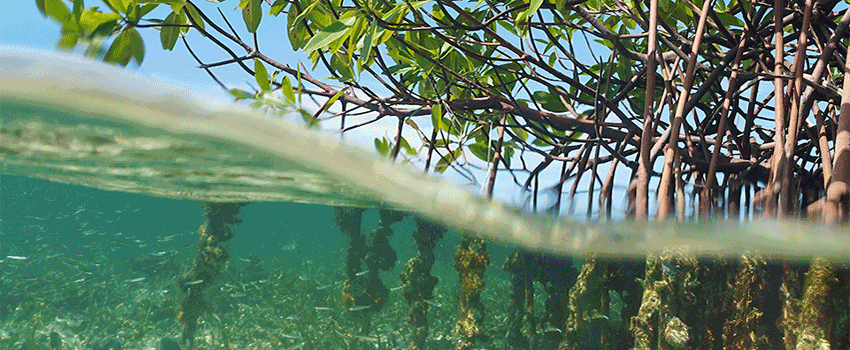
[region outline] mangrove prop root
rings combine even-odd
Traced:
[[[361,334],[368,334],[371,322],[370,314],[379,311],[387,301],[389,290],[380,279],[379,271],[392,269],[397,260],[397,255],[390,245],[388,238],[393,232],[390,226],[404,217],[402,213],[390,210],[380,210],[380,221],[370,240],[369,245],[366,244],[366,236],[361,233],[360,229],[362,218],[363,210],[351,208],[335,208],[337,226],[341,228],[342,233],[347,235],[351,238],[346,262],[346,280],[343,285],[343,304],[347,306],[353,321],[357,324],[356,333]],[[361,263],[365,263],[367,270],[363,274]]]
[[[434,250],[438,241],[443,238],[443,233],[447,231],[444,227],[418,217],[414,217],[417,228],[413,233],[413,237],[417,245],[417,255],[409,260],[400,276],[403,284],[403,294],[410,307],[407,321],[412,329],[411,339],[409,343],[409,349],[414,350],[425,349],[429,328],[427,320],[427,313],[429,306],[427,301],[433,299],[433,291],[439,280],[429,273],[435,261]]]
[[[533,290],[532,283],[536,274],[534,269],[537,265],[529,253],[518,249],[510,256],[507,259],[503,265],[503,269],[510,273],[510,304],[508,312],[508,332],[506,337],[509,346],[516,349],[527,349],[530,345],[528,339],[522,334],[522,330],[526,316],[530,316],[529,321],[533,320],[533,309],[528,309],[533,307]]]
[[[766,263],[761,257],[752,255],[744,255],[742,259],[735,279],[730,314],[724,325],[723,342],[723,349],[770,349],[771,345],[763,325],[766,321],[763,297],[767,292]]]
[[[634,350],[652,350],[656,349],[671,350],[687,349],[697,343],[693,340],[693,325],[688,326],[686,322],[702,316],[699,310],[700,303],[694,292],[699,285],[697,278],[699,264],[695,257],[684,249],[670,247],[664,249],[660,255],[648,255],[645,276],[642,282],[644,288],[641,305],[637,315],[631,318],[631,329],[634,334]]]
[[[454,258],[456,268],[459,272],[460,277],[459,314],[455,327],[456,341],[456,349],[461,350],[472,349],[476,342],[487,340],[487,335],[482,332],[481,326],[484,315],[484,306],[480,299],[482,289],[484,285],[483,276],[490,262],[490,257],[486,250],[486,242],[482,237],[474,235],[465,235],[459,245]]]
[[[781,329],[784,349],[796,349],[796,332],[800,329],[799,325],[800,301],[802,294],[802,288],[801,277],[803,269],[801,267],[792,265],[788,263],[783,263],[782,279],[782,283],[780,287],[780,296],[782,303],[782,310],[780,318],[778,321]]]
[[[334,207],[334,214],[335,225],[340,228],[342,234],[348,236],[350,240],[347,252],[345,266],[345,275],[348,280],[352,280],[361,269],[361,262],[366,252],[366,243],[365,236],[361,232],[362,215],[365,210],[361,208]]]
[[[214,278],[222,271],[229,256],[223,245],[234,236],[229,226],[238,224],[242,221],[236,217],[241,208],[248,203],[203,203],[201,207],[204,215],[204,222],[199,228],[194,260],[190,271],[177,279],[178,288],[186,295],[181,303],[181,311],[178,318],[183,324],[182,342],[194,343],[194,334],[197,329],[197,321],[202,314],[210,310],[208,303],[203,299],[203,293],[212,283]]]
[[[570,290],[567,308],[569,312],[564,331],[565,337],[558,349],[586,349],[603,344],[602,332],[607,328],[608,302],[607,294],[603,288],[604,276],[607,263],[595,256],[586,257],[576,282]]]
[[[361,208],[334,207],[334,217],[336,226],[340,228],[341,233],[349,237],[349,244],[346,255],[345,270],[346,279],[343,284],[342,304],[351,310],[355,309],[355,305],[366,305],[368,298],[366,292],[366,288],[364,276],[358,276],[362,269],[361,263],[367,253],[366,236],[361,232],[362,216],[365,210]],[[352,319],[357,325],[357,333],[368,331],[371,319],[361,310],[351,312]]]
[[[836,310],[833,304],[833,295],[839,287],[839,280],[837,276],[837,265],[817,257],[811,264],[807,273],[799,317],[799,331],[795,332],[797,334],[796,349],[831,349],[831,343],[837,343],[838,339],[832,339]]]
[[[542,321],[541,329],[543,330],[546,341],[550,343],[557,344],[562,341],[566,322],[569,291],[576,281],[578,273],[571,259],[552,255],[544,254],[537,259],[539,265],[536,270],[539,271],[538,279],[545,287],[548,297],[544,304],[545,314]]]

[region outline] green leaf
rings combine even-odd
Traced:
[[[74,48],[78,44],[79,37],[77,32],[68,32],[61,37],[57,43],[57,48],[64,50],[69,50]]]
[[[331,68],[335,71],[340,74],[341,78],[338,80],[343,81],[354,81],[353,71],[351,65],[351,61],[349,61],[347,55],[343,55],[338,52],[331,57]]]
[[[418,125],[413,119],[409,118],[405,120],[405,124],[406,124],[412,127],[413,129],[421,132],[420,127],[419,129]]]
[[[486,140],[483,140],[476,143],[468,145],[468,149],[478,158],[486,162],[490,162],[492,156],[489,152],[490,148],[486,144]]]
[[[563,104],[557,94],[551,92],[541,91],[537,91],[533,93],[533,95],[535,100],[545,109],[549,111],[559,113],[569,111]]]
[[[250,33],[255,33],[260,23],[262,17],[262,13],[261,6],[262,0],[242,0],[240,6],[242,9],[243,18],[246,25],[247,29]]]
[[[182,6],[186,4],[186,0],[135,0],[136,2],[145,4],[146,3],[158,4],[177,5]]]
[[[389,142],[384,138],[380,139],[376,138],[374,140],[374,144],[376,149],[381,155],[386,156],[389,154]]]
[[[70,21],[71,17],[71,12],[62,0],[44,0],[44,10],[47,16],[53,18],[61,24],[65,25],[64,24]]]
[[[361,56],[359,62],[361,65],[360,67],[367,65],[370,58],[373,45],[373,39],[377,31],[377,21],[371,22],[369,27],[366,31],[361,48]]]
[[[435,166],[434,170],[439,173],[443,173],[449,166],[451,164],[458,160],[460,156],[462,151],[462,147],[457,147],[456,149],[442,156]]]
[[[121,14],[125,14],[129,11],[129,7],[133,0],[102,0],[106,5],[115,12]]]
[[[254,75],[256,80],[262,91],[269,91],[271,90],[269,78],[267,70],[261,61],[255,58],[254,61],[254,68],[255,72]]]
[[[310,34],[308,32],[302,20],[302,15],[306,15],[307,12],[315,6],[319,2],[315,2],[306,9],[300,13],[296,12],[297,2],[293,2],[293,4],[290,8],[287,17],[287,24],[289,41],[293,50],[299,50],[309,39]]]
[[[401,137],[399,142],[400,144],[401,149],[404,149],[406,154],[411,155],[417,155],[418,153],[416,150],[411,147],[407,140],[403,137]]]
[[[128,9],[127,14],[127,21],[133,24],[137,24],[141,18],[140,9],[141,11],[140,5],[136,3],[132,3]]]
[[[297,100],[298,105],[299,104],[301,103],[302,81],[302,75],[300,70],[301,66],[302,65],[298,65],[297,68],[297,73],[296,77],[297,81],[297,86],[299,93]]]
[[[511,160],[513,156],[514,152],[514,148],[509,146],[510,145],[505,145],[502,152],[501,157],[504,161],[508,168],[509,167],[511,166]]]
[[[356,20],[356,17],[349,17],[335,22],[324,28],[315,34],[307,43],[302,50],[306,53],[309,53],[318,49],[328,46],[328,44],[344,37],[348,34],[348,29],[353,25]]]
[[[556,9],[560,11],[564,11],[566,6],[566,0],[555,0],[555,5]]]
[[[158,4],[149,4],[142,6],[139,13],[141,15],[139,16],[144,16],[151,12],[153,10],[158,7]]]
[[[82,0],[73,0],[73,17],[78,23],[82,14],[84,5],[84,1]]]
[[[517,138],[522,141],[526,141],[527,140],[529,135],[525,129],[521,128],[512,128],[509,130],[513,131]]]
[[[228,91],[228,92],[235,97],[235,101],[237,101],[243,99],[254,99],[254,95],[246,91],[239,89],[233,88]]]
[[[198,12],[196,7],[192,5],[184,6],[184,13],[186,16],[190,16],[201,29],[205,29],[205,24],[202,18]],[[186,30],[183,32],[188,32],[188,28],[183,28]],[[188,17],[186,23],[190,24]]]
[[[89,32],[89,39],[102,38],[108,37],[110,35],[121,28],[118,21],[121,20],[121,16],[114,13],[105,14],[93,8],[83,11],[80,20],[81,27],[86,28]]]
[[[313,117],[310,113],[303,109],[298,110],[302,118],[306,124],[308,128],[313,129],[320,127],[320,124],[318,119]]]
[[[530,17],[534,15],[538,10],[541,6],[543,2],[543,0],[531,0],[529,5],[528,12],[528,16]]]
[[[137,64],[141,64],[144,58],[145,51],[143,39],[135,28],[129,28],[120,33],[113,41],[104,58],[105,62],[115,63],[120,65],[125,66],[129,63],[131,59],[135,60]]]
[[[282,79],[281,86],[281,90],[285,98],[286,98],[293,103],[296,101],[292,87],[288,76],[287,76]]]
[[[45,0],[35,0],[38,11],[42,14],[41,15],[46,17],[47,15]]]
[[[336,102],[342,95],[346,90],[347,89],[341,89],[333,96],[329,99],[327,103],[325,103],[323,107],[317,115],[320,115],[328,110],[332,104]]]
[[[432,106],[431,112],[431,116],[432,126],[436,129],[445,131],[448,130],[448,123],[443,122],[446,119],[442,117],[442,104],[436,104]]]
[[[272,16],[278,16],[286,6],[289,2],[290,1],[284,0],[276,0],[272,5],[270,8],[269,14]]]
[[[164,26],[160,32],[160,36],[161,42],[163,49],[167,50],[172,51],[180,35],[180,27]],[[168,24],[173,25],[180,24],[180,16],[176,13],[172,11],[166,18],[163,24]]]
[[[535,138],[531,143],[536,146],[541,147],[549,146],[551,145],[544,140],[539,138]]]

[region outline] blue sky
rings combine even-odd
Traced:
[[[144,28],[139,31],[146,43],[146,54],[144,62],[139,68],[131,64],[128,69],[149,77],[192,88],[200,94],[215,97],[230,98],[203,70],[196,68],[197,64],[179,40],[173,51],[164,51],[160,45],[159,32],[152,28]],[[6,10],[0,13],[0,43],[4,44],[51,50],[55,50],[55,44],[60,37],[58,24],[51,20],[42,16],[38,11],[34,0],[17,0],[5,5]],[[199,38],[199,33],[193,32],[187,38],[195,51],[210,62],[227,58],[222,50],[216,50]],[[241,71],[226,67],[214,71],[228,85],[240,85],[244,87],[249,77]],[[216,14],[215,5],[219,6],[226,15],[242,19],[241,15],[230,7],[235,6],[236,2],[228,2],[221,4],[214,4],[203,0],[196,3],[211,14]],[[286,30],[276,25],[275,21],[266,21],[259,29],[262,36],[271,36],[276,31]],[[100,7],[106,12],[110,12],[100,1],[86,0],[86,8],[94,6]],[[154,18],[163,18],[168,14],[166,5],[154,11]],[[279,50],[270,49],[268,53],[272,54]]]

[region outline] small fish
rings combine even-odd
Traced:
[[[399,290],[403,288],[403,286],[399,286],[395,287],[388,289],[391,291],[395,291]]]
[[[161,251],[161,252],[152,253],[150,254],[154,257],[159,257],[163,256],[168,253],[165,251]]]
[[[306,346],[306,342],[302,342],[302,343],[296,345],[292,347],[285,349],[288,350],[294,350],[301,349],[305,344]]]
[[[376,342],[376,343],[380,341],[378,338],[372,337],[363,336],[350,334],[346,333],[345,335],[350,337],[358,339],[364,341],[372,342]]]
[[[198,279],[200,280],[189,281],[191,282],[186,282],[184,285],[188,286],[200,284],[201,283],[205,281],[202,279]]]
[[[330,311],[331,309],[327,307],[315,307],[314,309],[318,311]]]
[[[5,257],[8,259],[15,260],[26,260],[29,258],[25,256],[18,256],[10,255]]]
[[[131,283],[132,283],[144,281],[147,278],[145,277],[138,277],[140,278],[137,278],[133,279],[127,281]]]
[[[286,333],[283,333],[279,334],[283,337],[293,339],[302,339],[302,337],[294,335],[284,334]]]
[[[429,300],[422,300],[427,304],[440,308],[443,306],[441,303],[436,302]]]
[[[371,271],[362,271],[357,273],[354,275],[357,277],[363,276],[369,273]]]
[[[230,295],[235,298],[245,297],[247,295],[243,293],[235,293]]]
[[[545,333],[552,332],[562,333],[563,332],[562,330],[555,327],[548,323],[546,323],[546,324],[541,331]]]
[[[349,311],[354,312],[368,309],[372,306],[365,305],[367,306],[356,306],[348,308]]]

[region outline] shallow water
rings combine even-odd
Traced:
[[[66,57],[3,48],[0,52],[0,167],[0,349],[170,349],[174,340],[182,349],[329,349],[476,348],[593,349],[776,348],[788,343],[793,348],[847,348],[850,325],[850,236],[845,228],[826,228],[804,223],[775,222],[687,224],[576,223],[535,216],[481,198],[458,187],[393,164],[324,136],[232,106],[212,105],[178,89],[144,80],[117,69]],[[416,320],[427,309],[427,330]],[[443,236],[423,236],[423,232],[446,230]],[[200,299],[187,299],[193,290],[204,293]],[[255,202],[242,208],[227,205],[234,202]],[[438,221],[431,228],[414,218]],[[401,210],[398,216],[376,208]],[[187,337],[186,325],[198,325]]]
[[[50,334],[56,331],[65,349],[92,349],[114,340],[125,349],[156,349],[163,337],[180,341],[179,303],[183,296],[176,284],[177,278],[189,269],[199,226],[204,220],[197,202],[106,191],[9,175],[0,176],[0,256],[0,349],[49,348]],[[283,349],[302,347],[306,349],[355,347],[390,349],[403,348],[409,335],[403,324],[407,311],[399,276],[405,262],[416,254],[410,235],[414,227],[411,217],[394,224],[390,243],[398,253],[398,262],[379,276],[390,291],[388,302],[374,316],[370,332],[357,336],[352,335],[349,307],[341,302],[347,240],[333,224],[333,208],[322,205],[291,203],[257,203],[244,207],[240,215],[244,223],[234,227],[235,238],[225,244],[230,254],[226,268],[206,293],[213,312],[202,316],[194,348]],[[457,304],[458,275],[451,261],[461,236],[453,231],[438,243],[433,274],[439,278],[429,315],[432,319],[430,344],[434,348],[450,347]],[[507,299],[506,273],[495,263],[487,270],[485,300],[492,300],[492,306],[503,309]],[[362,229],[368,233],[378,224],[377,210],[370,210],[365,214]],[[512,248],[491,244],[492,261],[503,261]]]

